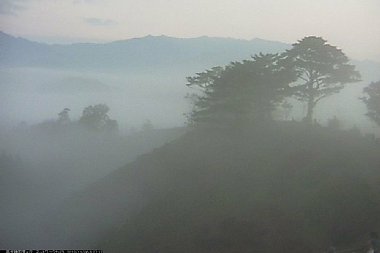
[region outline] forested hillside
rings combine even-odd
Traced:
[[[318,37],[307,37],[293,45],[292,49],[280,54],[260,54],[249,60],[211,69],[188,78],[188,86],[198,86],[203,92],[193,95],[193,111],[188,115],[190,132],[119,169],[66,201],[56,214],[64,220],[63,228],[54,235],[58,243],[67,243],[76,247],[97,247],[109,252],[280,252],[288,253],[321,252],[332,246],[342,250],[366,252],[369,232],[379,230],[380,194],[380,141],[372,134],[363,135],[357,128],[342,130],[338,116],[331,119],[324,126],[314,120],[312,107],[307,112],[303,121],[273,119],[273,114],[287,97],[296,95],[307,101],[309,106],[313,107],[322,99],[340,91],[345,84],[358,82],[360,74],[342,52]],[[371,105],[378,103],[377,91],[380,87],[378,82],[370,85],[363,100],[372,114],[368,112],[369,119],[377,122],[378,107]]]
[[[64,244],[71,242],[76,247],[99,247],[108,252],[299,252],[321,252],[333,244],[341,249],[365,247],[368,231],[379,229],[380,195],[380,184],[379,159],[380,144],[370,137],[364,137],[354,130],[345,131],[324,127],[313,127],[296,122],[278,124],[240,132],[217,131],[211,132],[193,132],[140,158],[95,184],[65,204],[67,211],[63,217],[65,225],[58,232],[61,237],[63,233],[74,241],[59,241]]]

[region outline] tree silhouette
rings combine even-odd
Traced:
[[[70,110],[69,108],[65,108],[59,113],[58,114],[58,118],[57,123],[60,125],[66,125],[70,123],[70,119],[69,114]]]
[[[117,121],[115,120],[111,120],[108,115],[109,109],[108,105],[102,104],[98,104],[93,106],[92,105],[85,108],[79,121],[80,124],[91,130],[104,131],[102,130],[112,131],[117,130],[118,126]]]
[[[360,74],[355,69],[354,65],[349,64],[349,60],[345,54],[339,49],[334,46],[329,45],[322,37],[310,36],[304,38],[293,45],[291,49],[282,54],[284,66],[295,70],[296,80],[291,91],[299,100],[307,102],[307,114],[305,120],[310,123],[312,122],[314,109],[318,102],[324,98],[332,94],[337,93],[343,88],[345,83],[356,82],[360,80]]]
[[[271,119],[271,113],[277,103],[281,101],[284,96],[288,83],[292,80],[292,75],[284,68],[278,64],[279,55],[275,54],[261,54],[253,57],[253,59],[240,62],[234,62],[224,67],[215,67],[202,73],[198,73],[193,77],[188,77],[188,86],[200,88],[202,92],[192,96],[194,107],[190,115],[190,122],[197,124],[204,124],[216,126],[236,126],[248,123],[263,121]]]
[[[154,130],[154,125],[152,123],[148,118],[147,120],[145,120],[141,127],[141,131],[147,133],[145,132],[150,132]]]
[[[378,82],[372,82],[369,86],[364,88],[363,92],[368,96],[363,98],[362,99],[366,105],[368,110],[367,116],[376,123],[380,126],[380,81],[376,81]]]

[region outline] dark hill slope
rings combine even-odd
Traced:
[[[298,123],[290,123],[279,126],[236,133],[221,131],[190,133],[178,140],[162,147],[117,171],[68,202],[70,212],[63,216],[66,221],[66,233],[76,240],[75,247],[98,246],[108,252],[219,252],[319,252],[329,246],[350,247],[365,242],[368,231],[380,229],[380,146],[375,140],[363,137],[357,133],[317,127],[311,129]]]

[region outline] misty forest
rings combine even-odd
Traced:
[[[291,44],[260,39],[242,40],[228,38],[202,37],[185,39],[163,36],[150,36],[107,43],[44,44],[0,32],[0,229],[0,249],[100,249],[105,252],[178,253],[282,252],[287,253],[322,252],[379,252],[380,209],[380,62],[350,59],[340,47],[319,36],[306,36]]]

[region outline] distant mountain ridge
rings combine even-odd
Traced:
[[[228,38],[201,37],[195,38],[178,38],[163,36],[148,36],[140,38],[131,39],[99,44],[95,43],[80,43],[67,45],[47,44],[30,41],[22,38],[17,38],[0,31],[0,67],[45,67],[54,68],[100,70],[137,70],[143,68],[168,68],[181,66],[192,69],[192,67],[203,68],[211,67],[215,65],[226,64],[232,61],[246,59],[259,52],[268,53],[280,52],[290,47],[290,45],[284,43],[264,40],[260,39],[244,40]]]

